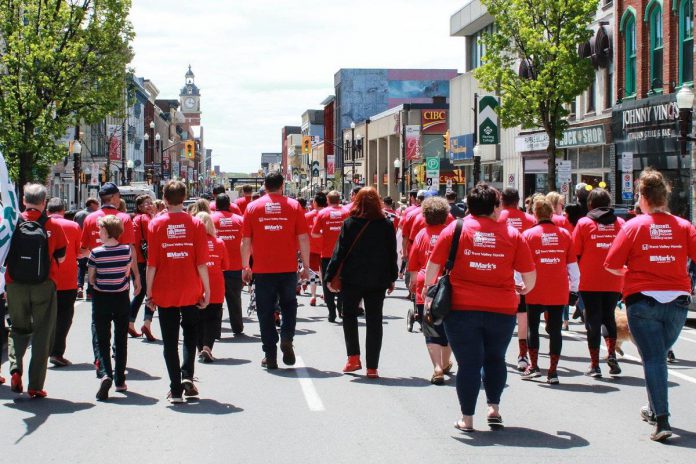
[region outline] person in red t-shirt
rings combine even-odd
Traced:
[[[242,215],[243,215],[248,205],[252,200],[253,191],[253,187],[247,184],[242,187],[242,192],[243,196],[239,198],[235,201],[236,205],[238,206],[240,210]]]
[[[667,365],[666,367],[667,350],[676,342],[685,323],[693,289],[687,270],[687,259],[696,260],[696,230],[691,223],[667,212],[670,188],[660,172],[648,168],[641,173],[639,180],[639,204],[643,214],[625,223],[611,246],[604,264],[609,273],[625,277],[623,292],[630,330],[642,358],[649,403],[640,410],[643,420],[656,424],[650,439],[662,442],[672,434],[669,422]]]
[[[141,306],[145,298],[146,290],[146,259],[149,223],[153,216],[153,206],[152,198],[148,195],[141,195],[136,198],[135,206],[136,210],[136,214],[132,221],[134,231],[134,243],[140,279],[140,284],[142,289],[138,294],[134,296],[130,304],[129,333],[132,337],[139,337],[144,334],[147,340],[151,342],[156,340],[151,331],[151,325],[154,314],[149,307],[145,306],[143,323],[140,334],[135,328],[135,322]]]
[[[481,183],[469,191],[466,202],[471,215],[464,219],[455,260],[450,276],[452,287],[451,311],[444,321],[447,336],[458,364],[457,381],[457,392],[463,417],[455,424],[458,429],[468,432],[473,431],[473,417],[481,382],[484,380],[488,403],[488,424],[493,428],[502,427],[502,419],[499,412],[500,397],[505,386],[507,373],[505,354],[514,330],[518,293],[525,294],[534,288],[536,277],[533,260],[528,246],[518,231],[498,222],[500,207],[499,192],[485,183]],[[439,236],[426,269],[424,292],[433,285],[448,259],[457,222],[446,227]],[[516,287],[514,271],[520,273],[522,283]]]
[[[409,239],[411,232],[412,225],[415,219],[420,213],[422,200],[424,201],[426,194],[426,190],[420,190],[417,194],[415,204],[405,210],[404,214],[400,222],[400,226],[402,234],[401,250],[403,262],[402,265],[402,269],[406,269],[411,243]],[[405,283],[408,289],[410,287],[410,276],[407,272],[404,276]],[[412,299],[413,295],[409,292],[408,299]]]
[[[557,192],[550,192],[546,195],[546,199],[551,203],[554,210],[554,214],[551,221],[557,226],[563,228],[572,236],[574,231],[574,227],[566,215],[565,212],[566,197]],[[569,306],[565,305],[563,309],[563,315],[562,313],[563,321],[562,330],[569,330],[569,321],[570,317],[569,310]]]
[[[521,376],[524,381],[542,376],[538,367],[539,337],[539,327],[542,314],[547,313],[546,330],[550,339],[550,364],[547,374],[547,383],[554,385],[559,383],[557,370],[562,348],[562,311],[569,301],[569,292],[577,298],[578,285],[580,277],[577,260],[570,233],[552,223],[553,207],[547,199],[538,199],[532,207],[538,224],[524,232],[523,236],[532,252],[538,279],[544,285],[538,285],[525,296],[527,306],[528,328],[528,343],[530,359],[530,365]]]
[[[219,185],[214,187],[212,191],[213,201],[210,202],[210,208],[211,212],[213,212],[217,211],[215,200],[219,194],[225,194],[226,190],[225,186],[221,185]]]
[[[318,239],[322,240],[321,257],[321,268],[324,298],[329,312],[328,322],[335,322],[337,314],[342,315],[342,297],[340,293],[332,293],[328,287],[328,283],[325,278],[326,269],[330,261],[344,221],[349,216],[349,212],[340,206],[340,193],[336,191],[332,191],[327,195],[328,207],[322,210],[318,216],[311,230],[312,237]]]
[[[206,363],[214,362],[212,351],[215,341],[221,334],[222,310],[225,294],[225,281],[222,270],[230,267],[227,248],[225,244],[221,239],[216,237],[216,229],[210,215],[204,212],[199,212],[196,216],[204,225],[207,235],[209,258],[207,265],[209,274],[210,290],[210,304],[202,310],[198,333],[198,343],[199,359]]]
[[[28,394],[32,397],[47,397],[44,387],[48,360],[54,336],[57,310],[56,290],[58,282],[59,265],[64,262],[68,241],[62,228],[54,219],[46,218],[45,211],[47,191],[42,184],[26,184],[24,188],[23,198],[26,209],[21,216],[22,221],[40,223],[47,236],[47,254],[43,258],[48,258],[50,262],[48,277],[41,281],[37,279],[26,280],[27,274],[33,274],[38,268],[39,278],[43,277],[41,269],[41,257],[20,250],[28,247],[28,242],[21,241],[25,236],[20,234],[19,229],[15,229],[7,259],[6,282],[6,296],[8,313],[12,322],[8,344],[8,356],[10,361],[11,389],[17,393],[22,393],[23,358],[30,343],[32,350],[29,374]]]
[[[296,360],[293,347],[297,312],[297,254],[298,244],[303,262],[310,263],[308,230],[304,212],[297,201],[283,196],[284,178],[280,173],[272,172],[265,177],[264,184],[266,195],[248,205],[244,217],[242,247],[243,280],[249,283],[254,276],[257,309],[265,358],[262,361],[262,366],[268,369],[277,369],[277,349],[278,335],[274,319],[276,301],[279,300],[282,317],[280,332],[280,348],[283,354],[283,362],[287,365],[294,365]],[[308,267],[304,267],[300,277],[305,281],[309,276]],[[252,248],[253,250],[253,274],[249,265]]]
[[[188,396],[198,396],[198,391],[193,381],[200,311],[209,305],[211,294],[209,276],[207,264],[209,260],[208,241],[204,225],[199,220],[188,215],[183,208],[183,202],[187,195],[185,183],[173,179],[165,185],[163,192],[168,211],[150,221],[147,267],[147,302],[153,310],[159,307],[159,318],[166,364],[170,380],[169,402],[174,403],[183,403],[182,393]],[[178,347],[180,325],[183,330],[183,364],[180,364]]]
[[[518,206],[520,199],[518,190],[511,187],[504,189],[501,195],[502,205],[502,209],[499,216],[499,222],[502,222],[522,233],[534,226],[537,220],[531,215],[520,210]],[[527,307],[524,295],[521,295],[519,304],[517,310],[517,333],[519,350],[517,367],[518,371],[523,372],[529,367],[527,337],[528,326],[527,319]]]
[[[73,364],[64,357],[66,346],[66,340],[72,323],[74,312],[74,306],[77,295],[77,277],[78,271],[77,260],[80,250],[81,229],[76,222],[64,219],[65,209],[65,203],[59,198],[52,198],[47,205],[47,213],[52,220],[61,227],[66,237],[68,244],[66,248],[65,261],[59,264],[56,276],[57,304],[57,310],[54,342],[50,355],[49,362],[58,368]]]
[[[393,224],[396,232],[398,230],[400,222],[400,218],[394,208],[394,200],[388,196],[383,198],[383,201],[385,206],[384,210],[387,217]]]
[[[311,295],[310,302],[310,306],[316,306],[317,287],[321,280],[321,262],[322,238],[310,235],[310,261],[309,265],[310,271],[310,278],[309,282]],[[319,213],[328,206],[327,197],[324,192],[318,192],[315,196],[313,202],[313,209],[305,214],[307,221],[309,231],[311,232],[317,219]]]
[[[424,306],[423,291],[426,266],[439,235],[446,226],[446,220],[449,215],[449,206],[447,201],[442,198],[436,197],[427,199],[423,202],[422,209],[427,225],[417,234],[411,247],[408,263],[408,269],[411,275],[410,280],[411,287],[410,291],[416,295],[416,302],[423,332],[434,370],[430,383],[437,385],[444,385],[444,375],[449,373],[451,369],[451,351],[444,328],[442,324],[435,325],[429,320],[424,320]]]
[[[227,264],[223,271],[225,286],[225,295],[231,328],[235,336],[242,334],[244,330],[241,295],[243,287],[242,275],[241,248],[243,217],[230,211],[230,198],[226,193],[220,193],[216,199],[216,212],[211,216],[218,236],[224,243],[227,251]]]
[[[624,284],[623,277],[610,274],[603,266],[610,248],[624,223],[623,219],[615,216],[614,211],[610,206],[612,199],[606,190],[598,188],[592,190],[587,198],[589,213],[577,221],[573,236],[575,249],[580,261],[580,294],[585,306],[584,317],[587,334],[587,342],[591,360],[591,364],[587,374],[593,377],[601,377],[601,370],[599,366],[599,353],[603,325],[608,333],[605,338],[608,353],[607,364],[610,369],[610,375],[619,375],[621,371],[615,354],[617,331],[615,317],[615,311]]]

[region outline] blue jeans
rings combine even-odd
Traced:
[[[506,381],[507,371],[505,360],[506,351],[512,336],[515,323],[515,316],[483,311],[455,310],[450,313],[444,321],[446,334],[458,365],[456,382],[457,392],[462,414],[469,416],[474,414],[481,383],[483,381],[488,404],[499,404]]]
[[[276,273],[254,274],[256,302],[263,349],[267,359],[275,360],[277,356],[277,343],[279,339],[275,325],[274,316],[277,301],[279,301],[282,315],[280,333],[280,339],[290,341],[294,339],[297,311],[297,300],[296,296],[297,276],[296,272],[289,273]]]
[[[675,301],[663,304],[651,299],[644,299],[628,306],[627,310],[629,327],[642,358],[650,408],[656,416],[669,416],[668,397],[668,373],[666,361],[667,352],[676,341],[687,317],[688,305],[679,304]]]

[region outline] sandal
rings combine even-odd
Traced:
[[[450,361],[448,365],[443,369],[443,373],[446,375],[450,375],[453,367],[453,363]]]
[[[463,422],[459,421],[455,422],[454,427],[458,430],[467,433],[472,433],[476,430],[472,427],[468,427],[463,425]]]
[[[431,378],[431,384],[436,385],[444,385],[445,381],[444,376],[444,374],[440,374],[434,373]]]
[[[489,427],[494,430],[499,430],[503,428],[504,428],[504,426],[502,418],[500,415],[493,415],[487,417],[487,422]]]

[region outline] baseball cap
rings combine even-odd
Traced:
[[[105,182],[101,187],[99,191],[99,195],[102,196],[118,194],[120,193],[118,188],[114,183],[110,182]]]

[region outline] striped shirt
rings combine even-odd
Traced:
[[[131,260],[131,249],[130,245],[120,244],[115,246],[100,246],[93,249],[90,254],[88,261],[88,266],[96,269],[95,288],[101,292],[120,292],[129,290],[129,268]]]

